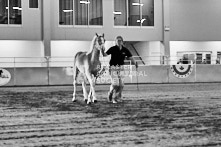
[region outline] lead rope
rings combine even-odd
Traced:
[[[105,73],[106,69],[105,67],[108,67],[107,63],[105,62],[104,57],[102,54],[102,52],[99,58],[101,59],[100,62],[101,60],[101,65],[100,69],[98,73],[99,73],[98,77],[100,77]],[[104,48],[99,49],[101,50]]]

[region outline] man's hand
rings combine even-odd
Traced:
[[[106,52],[105,53],[105,48],[104,45],[101,49],[101,52],[103,56],[104,57],[108,56]]]

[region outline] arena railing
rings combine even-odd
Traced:
[[[0,57],[0,67],[47,67],[47,59],[44,57]]]
[[[68,57],[0,57],[0,66],[1,68],[8,67],[72,67],[73,65],[74,57],[72,56]],[[140,66],[162,65],[171,65],[178,64],[180,58],[182,57],[176,56],[140,56],[142,57],[137,56],[133,56],[136,61],[139,65]],[[184,64],[203,64],[201,60],[185,60],[186,61],[182,63]],[[211,57],[211,60],[207,61],[207,64],[220,64],[220,61],[218,61],[217,62],[216,57]],[[101,58],[100,59],[104,65],[108,65],[110,58],[111,57],[105,58]]]

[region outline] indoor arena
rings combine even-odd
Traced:
[[[215,0],[69,0],[0,0],[0,147],[79,147],[83,146],[98,147],[195,147],[221,146],[221,61],[221,0]]]

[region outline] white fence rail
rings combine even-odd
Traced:
[[[0,66],[1,68],[8,67],[72,67],[73,65],[74,57],[0,57]],[[140,66],[159,65],[163,65],[182,64],[204,64],[200,62],[204,62],[201,60],[182,60],[182,62],[180,63],[178,63],[181,58],[181,57],[176,56],[172,57],[174,56],[167,57],[169,56],[134,56],[134,58],[138,63]],[[205,64],[218,64],[221,63],[216,60],[210,60],[205,62],[207,63]],[[111,58],[100,58],[103,64],[108,65],[109,59]],[[212,58],[210,59],[214,59],[216,58]]]

